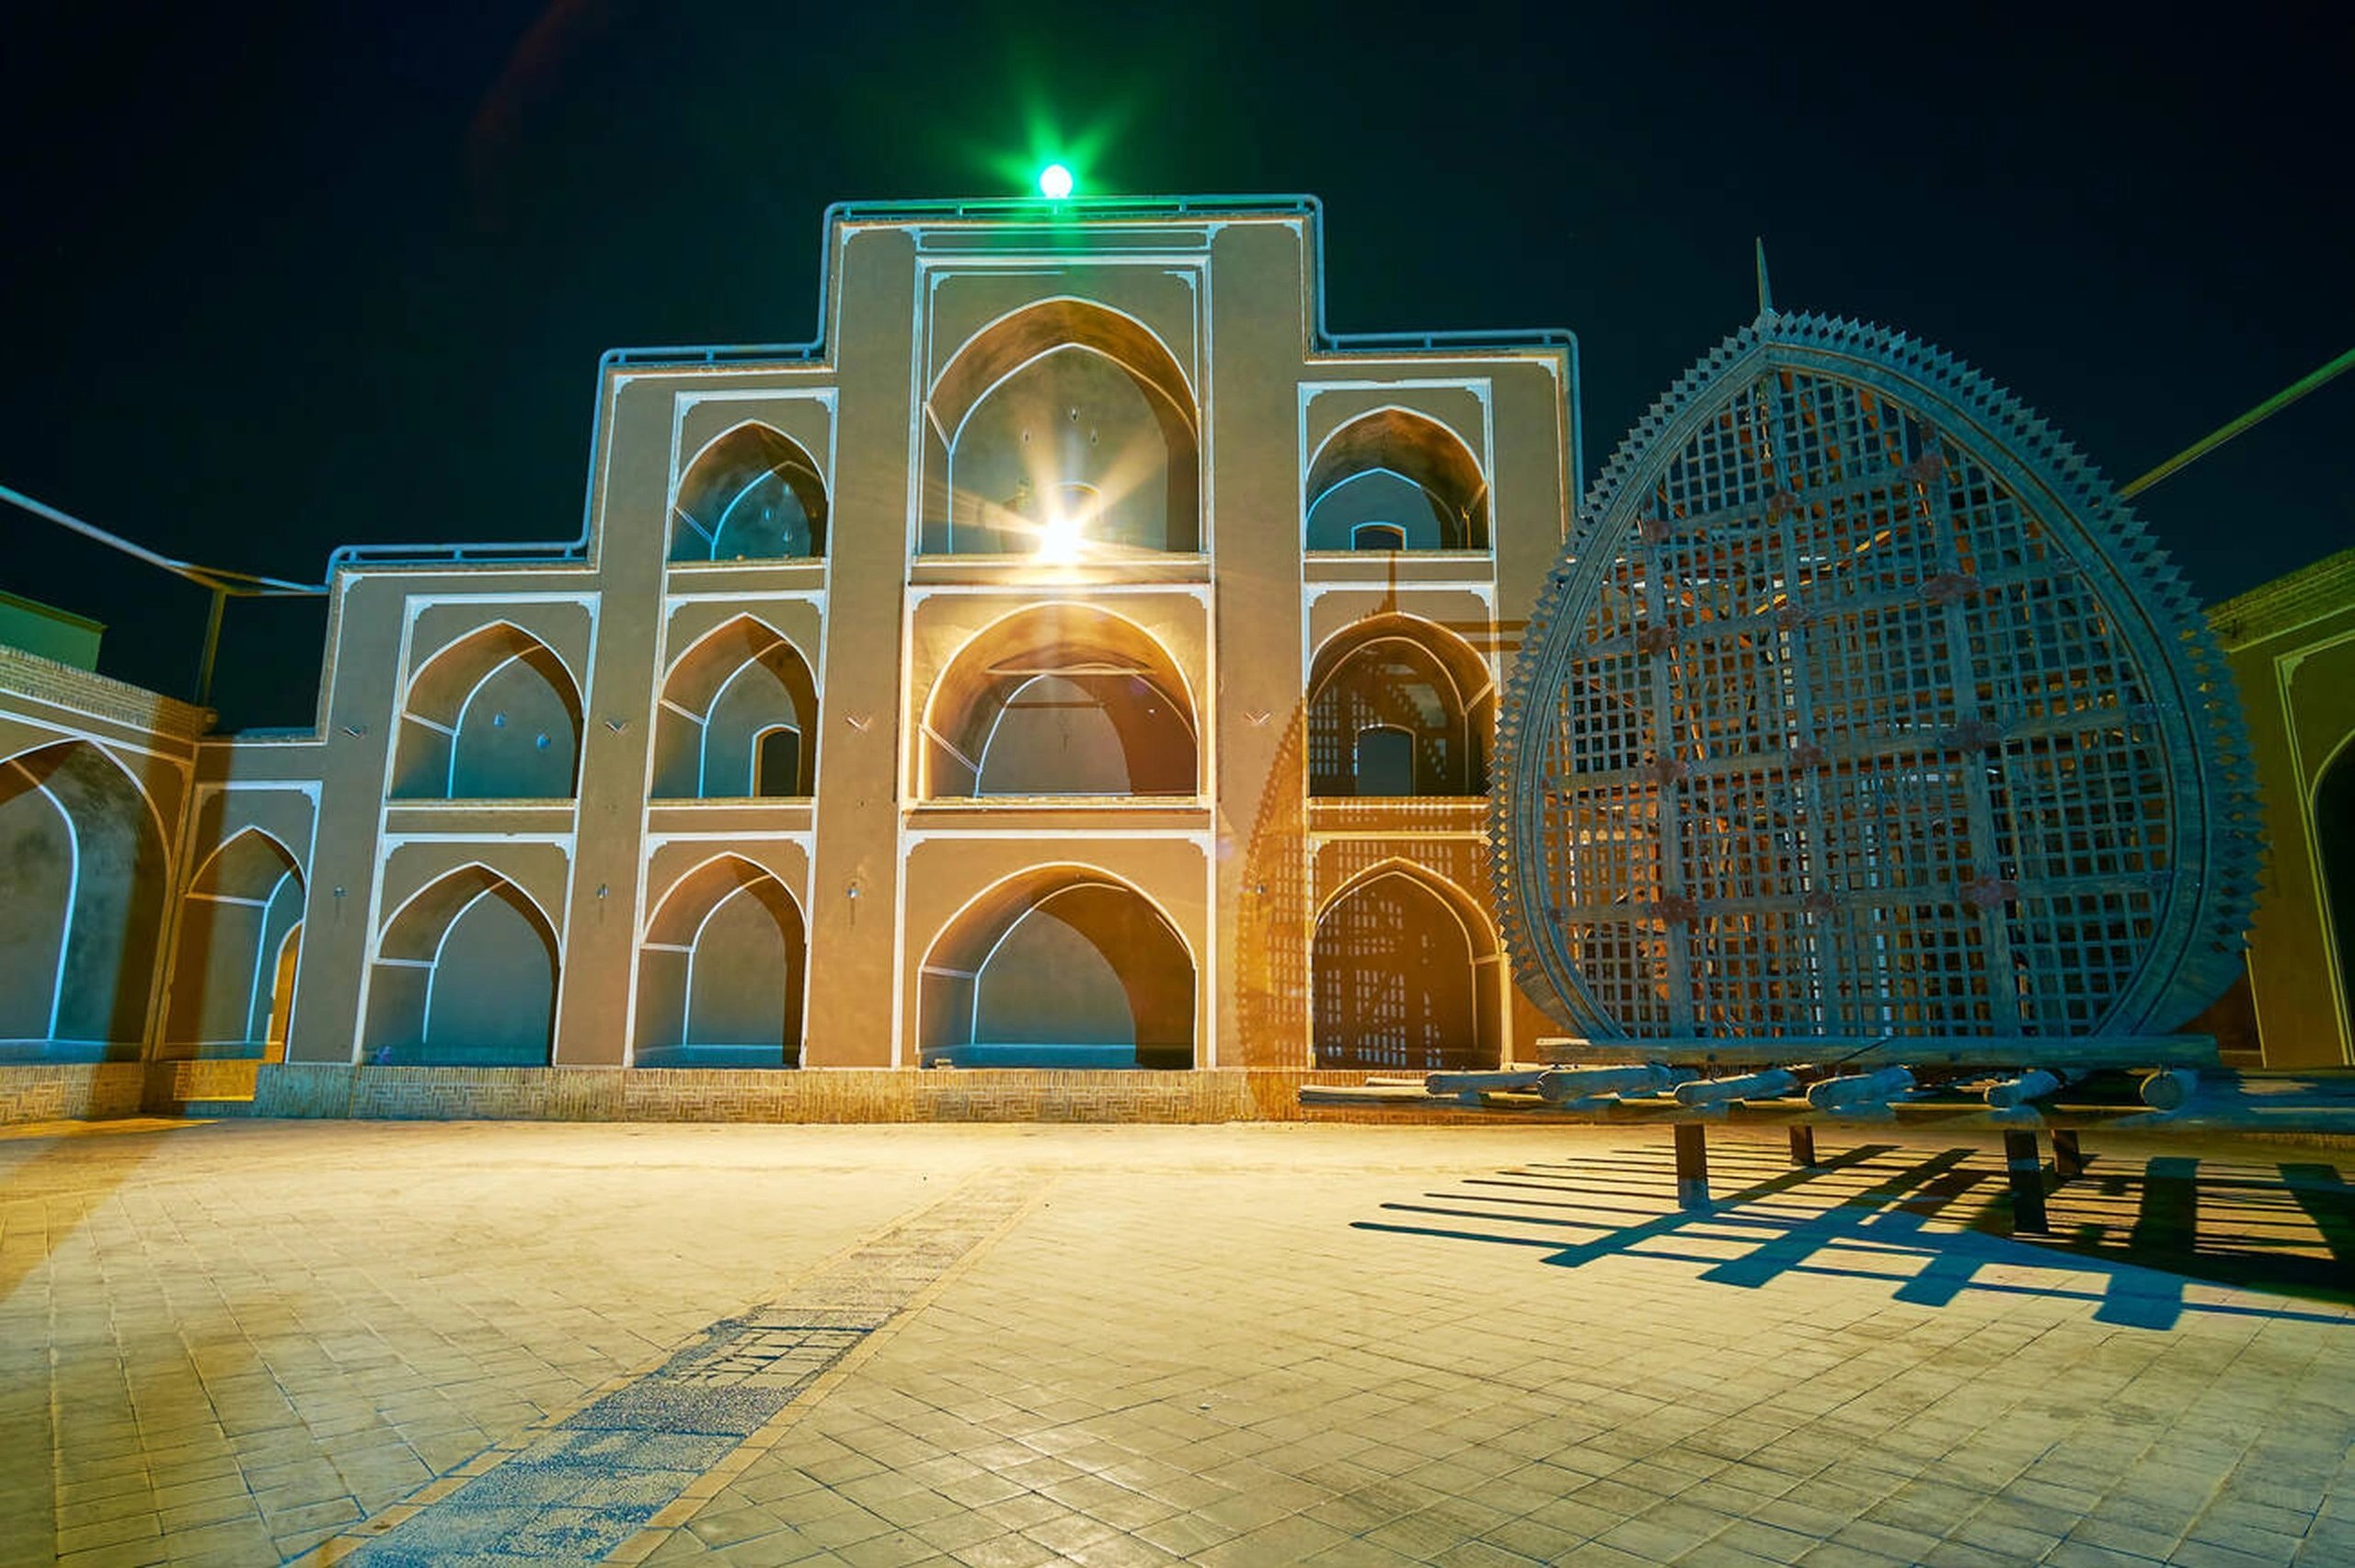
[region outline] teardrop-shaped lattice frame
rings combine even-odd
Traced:
[[[1502,706],[1494,818],[1498,893],[1520,984],[1569,1030],[1592,1036],[2119,1036],[2177,1026],[2231,983],[2254,899],[2257,855],[2247,744],[2228,671],[2196,603],[2161,550],[2087,461],[2008,395],[1946,355],[1902,335],[1852,322],[1766,313],[1686,372],[1629,435],[1594,486],[1534,613]]]

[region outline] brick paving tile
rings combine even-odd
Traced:
[[[2012,1242],[1993,1230],[2001,1154],[1985,1134],[1825,1136],[1826,1168],[1793,1173],[1776,1139],[1712,1139],[1719,1207],[1680,1214],[1664,1142],[1624,1128],[1258,1127],[881,1128],[249,1123],[0,1141],[0,1559],[135,1564],[292,1558],[650,1368],[757,1303],[884,1288],[897,1311],[729,1463],[713,1495],[634,1549],[651,1562],[1012,1565],[1043,1562],[1683,1563],[2218,1565],[2355,1563],[2355,1311],[2310,1283],[2345,1244],[2280,1192],[2280,1165],[2313,1150],[2099,1140],[2094,1174],[2051,1195],[2058,1242]],[[897,1223],[983,1176],[1048,1199],[946,1251]],[[2142,1159],[2198,1157],[2201,1278],[2139,1207]],[[1943,1208],[1900,1207],[1940,1172],[1974,1180]],[[626,1477],[589,1470],[580,1497],[621,1502]],[[2283,1259],[2306,1271],[2297,1293],[2267,1283]]]

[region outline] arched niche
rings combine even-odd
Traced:
[[[567,799],[575,794],[582,708],[571,674],[546,644],[509,623],[498,622],[469,634],[436,653],[412,677],[401,708],[391,795],[396,799]]]
[[[926,798],[1035,795],[1192,796],[1200,791],[1197,730],[1192,704],[1176,663],[1158,641],[1132,623],[1091,607],[1055,603],[1022,612],[989,627],[962,647],[936,682],[927,704],[917,793]]]
[[[1328,436],[1312,461],[1308,479],[1304,547],[1311,550],[1394,549],[1424,550],[1487,549],[1490,541],[1488,485],[1474,454],[1454,432],[1429,417],[1392,406],[1360,416]]]
[[[175,1056],[262,1057],[272,1039],[272,1023],[283,1013],[280,969],[304,910],[304,880],[294,858],[275,838],[249,827],[219,846],[207,857],[183,897],[165,1036],[167,1052]]]
[[[921,967],[918,1028],[923,1062],[1005,1067],[1186,1069],[1195,1061],[1195,967],[1185,942],[1155,905],[1124,883],[1079,867],[1044,868],[1002,883],[964,910],[935,941]]]
[[[372,973],[362,1060],[376,1064],[499,1067],[546,1065],[551,1056],[559,944],[548,918],[520,887],[486,867],[473,864],[450,872],[402,905],[386,925]]]
[[[1312,661],[1307,710],[1308,793],[1315,797],[1477,796],[1488,788],[1488,752],[1495,724],[1495,692],[1484,661],[1463,640],[1429,623],[1404,616],[1384,616],[1363,622],[1329,640]]]
[[[87,1058],[136,1054],[144,1033],[167,894],[167,854],[155,811],[141,787],[105,753],[86,741],[72,740],[38,748],[0,763],[0,1041],[41,1056]]]
[[[779,632],[751,616],[740,616],[698,641],[673,667],[664,683],[656,730],[654,795],[678,799],[808,796],[814,789],[818,708],[815,681],[802,656]],[[789,731],[789,747],[777,738]]]
[[[929,490],[922,549],[932,553],[1037,555],[1061,562],[1200,550],[1198,410],[1185,375],[1160,339],[1133,318],[1085,301],[1064,299],[1040,303],[1000,320],[964,345],[940,373],[926,405],[930,461],[944,479]]]
[[[806,932],[799,907],[772,874],[737,856],[725,855],[706,863],[682,878],[657,908],[640,952],[634,1063],[646,1067],[792,1067],[799,1064],[806,962]]]
[[[716,438],[696,455],[681,479],[672,511],[670,561],[682,564],[821,556],[824,552],[828,505],[824,481],[814,460],[798,443],[765,424],[748,421]]]
[[[1492,1069],[1501,1062],[1501,1006],[1494,979],[1495,942],[1486,923],[1460,893],[1414,869],[1393,864],[1360,877],[1327,904],[1316,922],[1310,958],[1315,1068],[1414,1072]]]
[[[2350,738],[2327,762],[2314,786],[2312,808],[2326,933],[2331,941],[2345,1018],[2355,1019],[2355,738]]]

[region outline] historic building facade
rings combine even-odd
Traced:
[[[1484,831],[1499,679],[1526,607],[1559,550],[1578,471],[1574,348],[1565,333],[1339,339],[1322,331],[1314,202],[851,205],[828,216],[821,341],[806,347],[615,351],[603,361],[584,532],[566,546],[454,545],[338,552],[317,728],[303,736],[120,735],[88,715],[117,698],[9,703],[0,830],[24,866],[0,940],[10,1037],[52,1056],[452,1066],[1424,1068],[1507,1060],[1540,1026],[1500,961]],[[59,667],[12,658],[9,684],[36,686]]]

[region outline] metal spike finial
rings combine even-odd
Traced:
[[[1764,318],[1775,315],[1766,256],[1762,235],[1755,240],[1756,278],[1760,317]]]

